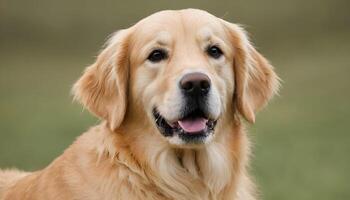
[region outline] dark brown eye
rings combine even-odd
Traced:
[[[217,59],[221,57],[223,54],[222,50],[218,47],[216,46],[210,46],[209,48],[208,46],[207,53],[207,54],[213,58]]]
[[[167,59],[168,55],[166,51],[162,49],[155,49],[157,50],[153,50],[149,55],[147,59],[152,62],[156,63],[161,61],[165,59]]]

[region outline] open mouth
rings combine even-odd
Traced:
[[[215,126],[218,120],[213,120],[208,118],[202,111],[198,109],[191,112],[187,114],[183,117],[174,122],[169,122],[155,109],[153,109],[153,115],[157,126],[160,132],[166,137],[178,136],[183,141],[187,143],[203,143],[205,138],[214,133]]]

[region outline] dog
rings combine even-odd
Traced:
[[[250,143],[244,128],[245,121],[254,123],[256,112],[265,106],[278,89],[279,79],[271,65],[252,45],[242,27],[214,16],[205,11],[194,9],[160,11],[141,20],[129,28],[121,30],[112,35],[99,55],[95,63],[86,68],[82,76],[73,86],[73,96],[87,109],[101,119],[101,123],[83,134],[60,156],[44,169],[36,172],[24,172],[16,170],[0,170],[0,199],[5,200],[127,200],[251,200],[259,198],[249,172]]]

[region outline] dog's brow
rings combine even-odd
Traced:
[[[170,45],[171,41],[171,36],[168,32],[164,31],[163,31],[157,34],[157,36],[156,43],[160,45],[165,46]]]
[[[198,33],[197,36],[200,41],[202,41],[207,42],[211,40],[213,35],[212,31],[207,27],[202,28]]]

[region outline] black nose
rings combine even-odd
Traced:
[[[180,87],[183,91],[185,93],[189,95],[194,95],[196,96],[201,95],[205,95],[209,92],[211,84],[210,81],[209,77],[203,73],[195,72],[196,73],[191,73],[184,75],[180,81]]]

